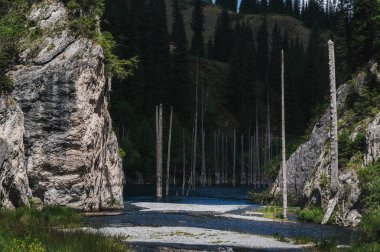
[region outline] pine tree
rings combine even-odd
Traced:
[[[231,52],[233,43],[233,35],[230,26],[229,16],[228,12],[226,8],[223,8],[221,16],[218,19],[215,32],[214,35],[214,56],[216,60],[223,62],[228,62],[231,56]]]
[[[269,4],[268,7],[269,11],[267,12],[278,13],[283,13],[284,9],[284,4],[283,0],[269,0]]]
[[[187,43],[185,30],[184,27],[183,17],[179,5],[179,0],[173,0],[172,6],[173,10],[173,19],[171,39],[171,72],[172,76],[171,80],[170,101],[171,105],[174,106],[179,114],[186,118],[190,117],[190,112],[188,108],[191,106],[191,100],[188,95],[191,91],[189,79],[189,64]]]
[[[204,41],[203,37],[204,23],[203,4],[203,0],[194,0],[194,4],[193,8],[192,15],[191,27],[194,34],[193,35],[191,46],[191,52],[193,55],[197,55],[200,57],[204,56]]]
[[[260,12],[262,13],[266,13],[268,10],[268,0],[261,0],[260,8]]]
[[[292,0],[286,0],[285,9],[285,14],[292,16],[293,16],[293,5]]]
[[[359,63],[364,63],[376,53],[377,49],[375,43],[376,37],[378,37],[379,29],[379,24],[376,18],[379,14],[379,7],[380,3],[376,0],[353,0],[353,14],[354,12],[352,34],[353,39],[352,43],[353,55]]]
[[[294,0],[294,17],[298,19],[300,19],[301,15],[300,11],[301,12],[300,0]]]
[[[241,0],[239,11],[240,14],[249,14],[251,13],[251,9],[252,3],[254,0]]]
[[[268,29],[267,20],[265,17],[259,29],[257,36],[257,46],[258,76],[260,81],[265,84],[267,83],[268,72],[269,62],[269,50]]]

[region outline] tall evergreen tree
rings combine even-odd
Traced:
[[[261,0],[260,7],[260,12],[265,13],[268,11],[268,0]]]
[[[353,39],[352,43],[353,55],[360,63],[364,63],[366,61],[376,53],[377,49],[375,45],[375,41],[379,34],[379,22],[376,18],[379,14],[379,7],[380,3],[376,0],[353,0],[353,14],[354,12],[352,34]]]
[[[231,56],[231,52],[233,43],[233,35],[230,26],[229,16],[228,12],[226,8],[223,8],[222,13],[219,17],[217,22],[216,29],[214,35],[214,56],[216,60],[223,62],[228,62]]]
[[[201,57],[204,56],[204,50],[205,52],[203,34],[204,29],[204,25],[205,19],[204,21],[203,6],[203,1],[201,0],[194,0],[193,3],[192,17],[191,26],[193,32],[193,36],[191,44],[191,52],[193,55],[197,55]]]
[[[255,102],[254,98],[256,95],[257,87],[255,81],[255,64],[254,60],[255,58],[254,43],[251,28],[245,23],[241,24],[238,22],[235,28],[235,41],[229,66],[228,89],[226,93],[229,102],[235,114],[238,116],[238,120],[242,128],[241,130],[248,129],[249,115],[253,110]]]
[[[241,0],[240,6],[239,9],[239,13],[242,14],[249,14],[251,13],[251,9],[252,3],[254,0]]]
[[[300,11],[301,12],[300,0],[294,0],[294,17],[298,19],[300,19],[301,15]]]
[[[285,14],[292,16],[293,16],[294,12],[293,11],[293,5],[292,0],[286,0],[285,9]]]
[[[178,113],[183,116],[189,116],[191,112],[187,110],[191,105],[191,100],[188,94],[190,93],[189,76],[189,71],[188,52],[186,36],[183,19],[182,13],[179,4],[179,0],[173,0],[172,4],[173,14],[173,19],[171,39],[171,81],[170,100],[172,107],[173,105]]]
[[[257,37],[257,47],[258,77],[261,82],[265,84],[267,84],[268,71],[269,63],[269,48],[268,29],[267,20],[268,19],[264,18],[258,32]]]
[[[283,13],[284,9],[284,4],[283,0],[269,0],[269,6],[268,4],[269,12],[276,13]]]

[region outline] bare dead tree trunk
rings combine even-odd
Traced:
[[[258,108],[257,110],[258,105],[256,101],[256,119],[255,117],[256,136],[255,149],[256,153],[257,169],[257,184],[260,189],[261,182],[260,173],[261,175],[260,162],[260,150],[259,139],[260,133],[259,135],[258,117]]]
[[[285,131],[285,97],[284,90],[285,92],[284,81],[284,70],[285,72],[284,65],[284,52],[282,49],[281,56],[282,68],[281,81],[281,85],[282,115],[282,161],[283,181],[283,214],[285,219],[287,219],[288,206],[287,197],[287,176],[286,157],[286,149],[285,136],[286,138]]]
[[[202,187],[205,187],[206,183],[206,173],[205,154],[205,147],[204,128],[204,87],[203,82],[202,80],[201,95],[201,142],[202,146],[201,160],[201,183]]]
[[[206,171],[206,166],[205,149],[205,132],[206,131],[202,130],[202,185],[204,188],[207,182]]]
[[[199,58],[197,54],[197,65],[196,84],[196,91],[195,98],[196,96],[195,107],[195,114],[194,133],[194,138],[193,161],[192,174],[193,178],[192,181],[193,185],[193,189],[195,189],[196,183],[196,169],[197,149],[197,140],[198,120],[198,95],[199,75]]]
[[[185,128],[183,128],[183,153],[182,158],[183,158],[182,177],[182,195],[183,197],[185,192],[186,176],[186,147],[185,132]]]
[[[330,171],[330,189],[333,195],[338,191],[339,184],[338,177],[338,137],[337,114],[337,105],[336,88],[335,65],[335,61],[334,42],[330,40],[328,41],[329,55],[330,82],[330,87],[331,103],[330,107],[331,125],[331,145],[330,156],[331,160]]]
[[[236,131],[234,128],[233,143],[233,175],[232,182],[234,188],[236,185]]]
[[[251,136],[251,129],[249,125],[248,140],[248,172],[247,170],[248,175],[248,179],[247,184],[250,185],[252,184],[252,177],[251,170],[252,166],[251,168],[252,162],[252,154],[251,156],[253,146],[251,144],[251,140],[250,142]],[[250,124],[251,126],[251,123]]]
[[[251,145],[252,146],[250,156],[251,154],[252,160],[251,158],[250,171],[252,180],[250,184],[256,186],[255,178],[256,180],[255,172],[256,168],[255,170],[255,150],[254,146],[255,140],[255,132],[253,132],[253,136],[252,134],[250,141]]]
[[[162,197],[162,127],[163,119],[162,121],[163,110],[163,106],[164,105],[160,104],[159,107],[160,108],[156,107],[156,123],[157,143],[157,150],[156,155],[157,165],[156,169],[157,175],[156,173],[157,178],[156,191],[156,196],[160,198]]]
[[[225,181],[225,184],[228,184],[228,138],[226,135],[225,140],[226,140],[225,149],[225,173],[224,177]]]
[[[217,134],[215,130],[214,131],[214,168],[215,184],[217,185],[219,184],[217,170],[218,172],[218,165],[217,148]]]
[[[241,185],[245,185],[246,183],[245,179],[246,177],[244,163],[244,136],[242,133],[241,140]]]
[[[167,162],[166,179],[166,196],[170,195],[169,194],[169,190],[170,176],[170,165],[171,151],[171,147],[172,129],[173,111],[173,107],[171,107],[170,119],[169,130],[168,148]]]
[[[221,139],[221,184],[224,184],[224,137],[222,134]]]

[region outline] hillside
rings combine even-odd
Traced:
[[[291,16],[280,14],[272,14],[270,13],[266,15],[260,14],[241,15],[231,12],[229,12],[233,27],[236,23],[236,19],[242,22],[247,22],[251,25],[254,34],[257,34],[260,26],[265,18],[267,18],[268,26],[268,34],[271,36],[274,25],[277,24],[282,32],[288,31],[289,40],[294,39],[294,41],[298,35],[300,41],[304,46],[304,48],[307,48],[309,41],[311,30],[303,24],[303,22]],[[214,37],[215,26],[222,11],[219,6],[211,5],[206,5],[204,9],[205,22],[204,27],[204,37],[205,43]],[[184,4],[182,10],[187,38],[188,42],[190,42],[193,35],[191,28],[192,8],[190,4]],[[166,0],[168,27],[169,32],[171,32],[172,26],[172,7],[171,0]],[[329,30],[325,30],[321,32],[321,38],[325,41],[327,41],[329,37]],[[271,37],[268,38],[271,42]]]

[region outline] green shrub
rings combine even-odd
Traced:
[[[51,251],[63,252],[66,251],[101,252],[126,251],[127,249],[121,237],[107,237],[98,233],[88,233],[79,229],[82,225],[82,216],[78,211],[64,207],[54,206],[50,206],[40,211],[30,208],[23,208],[12,210],[0,209],[0,251],[34,252]],[[73,228],[73,230],[64,232],[60,230],[69,228]]]
[[[323,219],[324,215],[323,209],[319,207],[310,207],[300,210],[298,213],[297,219],[301,221],[308,222],[317,223],[321,223]]]
[[[365,209],[363,216],[362,221],[360,225],[360,229],[363,236],[362,238],[370,242],[376,242],[380,241],[380,160],[371,166],[366,168],[362,168],[359,172],[360,187],[362,191],[361,196],[362,194],[361,203]]]

